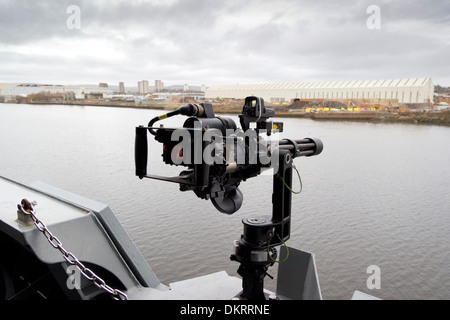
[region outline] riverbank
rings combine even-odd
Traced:
[[[433,125],[450,126],[450,111],[428,112],[391,112],[379,111],[367,112],[361,111],[363,112],[338,112],[300,113],[277,113],[277,117],[290,117],[307,118],[319,121],[361,121],[379,123],[398,123],[424,125]]]
[[[276,116],[282,118],[305,118],[320,121],[361,121],[379,123],[397,123],[427,125],[433,125],[450,126],[450,111],[435,111],[419,112],[409,111],[398,112],[376,111],[367,111],[351,112],[347,111],[329,112],[306,112],[298,110],[294,111],[277,110],[275,107]],[[173,103],[160,102],[140,103],[112,101],[101,101],[91,100],[89,101],[55,101],[42,103],[30,102],[28,104],[42,104],[75,105],[87,106],[110,107],[164,110],[173,110],[192,101],[188,101],[181,103]],[[241,106],[221,104],[222,103],[213,103],[215,113],[220,114],[240,114],[242,110]]]

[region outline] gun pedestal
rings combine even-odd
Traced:
[[[242,292],[237,295],[238,299],[249,300],[269,300],[268,295],[264,293],[264,279],[267,274],[267,269],[275,263],[277,256],[277,251],[275,247],[282,244],[290,238],[291,193],[284,184],[291,187],[292,183],[292,155],[289,151],[279,149],[279,168],[273,179],[273,209],[272,216],[264,216],[249,218],[243,220],[244,228],[240,240],[235,242],[235,253],[231,255],[230,259],[239,262],[238,274],[242,277]]]

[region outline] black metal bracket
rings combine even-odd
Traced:
[[[288,240],[290,236],[291,196],[290,192],[284,184],[285,182],[290,188],[292,185],[292,163],[293,155],[287,150],[283,150],[279,149],[279,165],[277,173],[273,176],[272,216],[261,216],[243,219],[243,233],[236,246],[236,252],[231,255],[230,259],[241,263],[237,273],[242,276],[243,289],[238,298],[246,300],[267,300],[268,296],[264,292],[264,279],[267,274],[268,267],[274,264],[275,259],[272,255],[276,255],[276,251],[275,247]]]

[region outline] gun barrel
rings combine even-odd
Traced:
[[[316,138],[307,138],[303,139],[294,140],[284,139],[279,142],[279,148],[285,150],[289,150],[293,155],[295,157],[308,156],[306,157],[318,155],[323,151],[323,144],[321,140]]]

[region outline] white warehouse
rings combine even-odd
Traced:
[[[90,95],[95,94],[103,97],[108,94],[112,94],[112,90],[107,88],[95,87],[79,87],[58,85],[36,84],[4,84],[0,83],[0,96],[11,97],[17,96],[21,96],[25,97],[32,94],[36,94],[42,92],[48,92],[52,94],[63,94],[72,92],[76,100],[77,99],[85,99],[86,95]]]
[[[431,78],[410,78],[408,79],[366,80],[342,81],[326,81],[268,84],[250,84],[222,85],[212,86],[206,90],[205,99],[224,98],[229,98],[242,99],[248,96],[256,96],[261,97],[268,103],[289,101],[293,99],[308,100],[331,100],[335,101],[362,100],[373,102],[391,102],[406,103],[410,104],[415,103],[433,103],[434,86]]]

